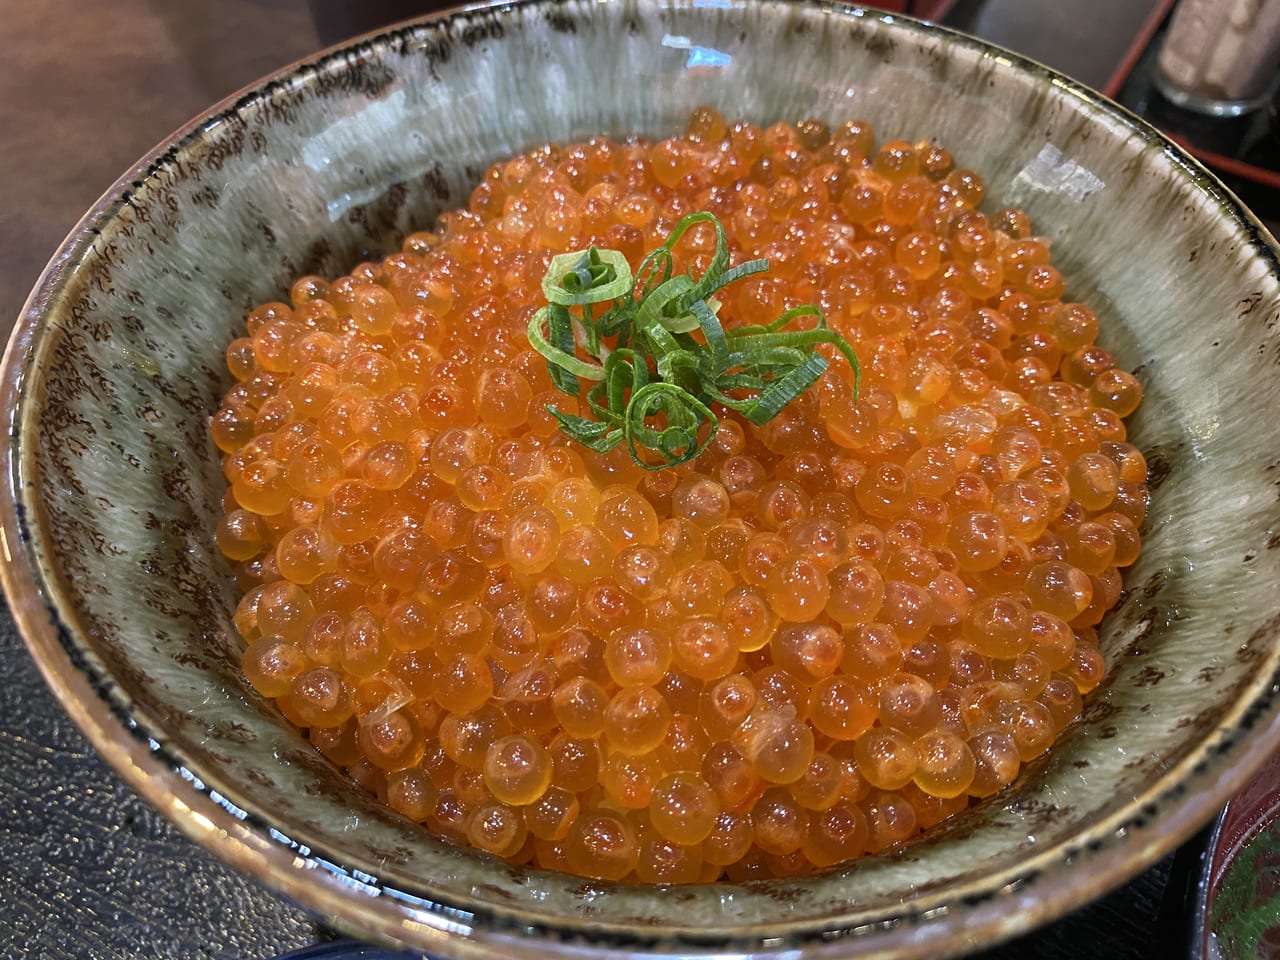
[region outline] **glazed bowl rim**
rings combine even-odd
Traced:
[[[22,411],[34,404],[29,387],[40,379],[30,365],[46,314],[93,251],[94,236],[165,161],[223,118],[268,101],[282,87],[302,86],[329,67],[378,58],[380,48],[394,38],[456,17],[519,8],[554,8],[561,0],[497,0],[448,9],[344,41],[283,67],[220,101],[162,140],[104,193],[62,242],[24,305],[0,364],[0,394],[10,415],[9,438],[0,457],[6,481],[0,485],[0,577],[16,623],[44,678],[98,753],[140,794],[201,845],[295,901],[367,934],[421,949],[470,957],[492,957],[512,948],[531,925],[554,940],[558,956],[603,948],[687,954],[691,946],[706,954],[779,953],[801,946],[811,955],[837,955],[860,943],[917,957],[1015,935],[1068,911],[1147,868],[1210,819],[1280,743],[1280,675],[1256,680],[1210,736],[1132,802],[1073,838],[1040,851],[982,883],[979,895],[954,904],[942,889],[905,904],[898,915],[850,929],[834,916],[825,924],[809,919],[751,928],[746,940],[732,928],[671,931],[601,930],[576,918],[534,919],[519,910],[476,910],[474,904],[429,902],[346,867],[323,850],[288,839],[200,777],[154,719],[138,713],[102,663],[77,640],[74,618],[63,618],[57,573],[42,572],[38,499],[26,493],[33,482],[24,466]],[[1150,144],[1204,192],[1276,274],[1280,272],[1274,239],[1247,209],[1201,165],[1154,128],[1096,92],[1033,60],[946,27],[827,0],[803,0],[801,5],[829,15],[863,17],[895,23],[923,39],[942,37],[1009,70],[1050,85]],[[1092,883],[1077,883],[1086,865]]]

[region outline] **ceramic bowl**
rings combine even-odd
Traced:
[[[1009,937],[1063,913],[1143,870],[1208,820],[1280,740],[1280,415],[1280,297],[1274,241],[1218,183],[1163,138],[1095,94],[1037,65],[943,29],[842,5],[734,0],[538,0],[471,9],[391,30],[317,56],[222,103],[172,137],[107,191],[59,251],[24,309],[4,361],[0,387],[10,419],[3,494],[4,582],[13,612],[52,688],[97,748],[138,791],[216,854],[347,929],[451,958],[578,957],[602,952],[675,956],[938,957]],[[1130,429],[1150,460],[1152,499],[1143,554],[1102,634],[1110,675],[1049,757],[1001,794],[904,849],[805,880],[666,889],[612,885],[512,867],[442,844],[361,796],[244,684],[231,617],[237,592],[211,541],[224,486],[207,421],[227,383],[221,353],[252,304],[281,297],[299,273],[339,274],[460,202],[488,163],[538,144],[606,133],[670,134],[699,103],[748,120],[867,118],[882,137],[936,138],[989,182],[993,204],[1023,206],[1051,240],[1073,297],[1094,304],[1104,320],[1104,343],[1145,382],[1146,400]]]
[[[1201,855],[1199,875],[1193,891],[1193,909],[1191,913],[1191,960],[1242,960],[1280,955],[1280,754],[1274,754],[1228,804],[1214,824]]]

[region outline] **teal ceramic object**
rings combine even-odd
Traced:
[[[530,956],[941,957],[1007,938],[1061,914],[1146,868],[1209,819],[1280,740],[1280,594],[1280,376],[1280,298],[1274,242],[1220,185],[1166,140],[1095,94],[1018,57],[932,26],[835,4],[728,0],[541,0],[462,11],[379,34],[317,56],[216,106],[141,161],[102,197],[55,256],[20,317],[0,377],[9,424],[0,506],[4,587],[33,655],[59,698],[104,757],[145,797],[216,854],[347,929],[442,956],[479,960]],[[761,124],[783,119],[869,120],[882,137],[936,138],[991,185],[989,206],[1022,205],[1049,236],[1072,295],[1100,310],[1107,346],[1144,380],[1148,397],[1131,430],[1153,467],[1144,554],[1102,636],[1111,674],[1051,756],[1001,794],[905,849],[806,880],[668,889],[618,886],[512,867],[444,845],[363,797],[244,685],[231,618],[236,592],[209,536],[220,511],[222,477],[207,420],[226,384],[221,351],[251,304],[280,297],[299,273],[337,274],[460,202],[487,164],[538,144],[600,133],[668,135],[701,103]]]

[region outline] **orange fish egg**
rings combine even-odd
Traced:
[[[339,278],[299,277],[282,300],[256,307],[224,354],[232,384],[210,424],[230,490],[214,538],[245,594],[234,614],[246,680],[356,782],[445,840],[512,861],[610,881],[674,883],[812,873],[893,847],[1005,787],[1072,722],[1106,667],[1094,628],[1120,594],[1120,572],[1137,560],[1147,503],[1147,462],[1124,433],[1143,386],[1100,345],[1097,313],[1067,298],[1077,281],[1051,263],[1052,247],[1021,210],[983,208],[989,186],[929,140],[893,139],[878,145],[865,122],[734,123],[703,106],[680,137],[549,145],[491,167],[465,207],[406,240],[400,252]],[[725,331],[770,324],[791,308],[813,304],[861,360],[861,380],[830,342],[813,348],[827,364],[815,383],[761,425],[704,395],[719,427],[696,456],[664,470],[642,470],[623,444],[602,454],[569,438],[550,409],[591,419],[587,393],[565,394],[527,334],[552,256],[593,246],[622,255],[634,272],[686,214],[706,210],[723,226],[732,264],[765,257],[769,268],[718,289],[708,304]],[[670,245],[672,275],[705,273],[716,248],[716,230],[702,221]],[[787,330],[811,330],[818,321],[804,313]],[[678,335],[700,345],[701,327],[687,324]]]

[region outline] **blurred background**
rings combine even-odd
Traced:
[[[352,35],[429,10],[425,0],[111,0],[107,2],[0,0],[0,331],[6,335],[49,257],[81,216],[114,180],[175,128],[257,78]],[[255,960],[325,942],[337,936],[322,923],[212,860],[132,795],[89,750],[46,690],[0,603],[0,778],[0,958],[13,959],[217,958]],[[943,22],[1039,60],[1147,115],[1201,153],[1261,216],[1272,216],[1277,187],[1272,112],[1265,106],[1240,119],[1210,119],[1175,109],[1152,90],[1152,69],[1173,0],[889,0],[876,6]],[[1164,958],[1184,955],[1185,887],[1197,854],[1193,844],[1105,900],[1022,941],[982,955],[986,958]]]

